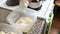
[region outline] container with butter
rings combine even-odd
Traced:
[[[15,10],[10,13],[7,18],[7,22],[11,24],[11,25],[16,24],[17,24],[21,27],[23,32],[28,32],[36,21],[37,21],[37,12],[34,10],[27,8],[23,11],[20,11],[20,8],[16,8],[19,10]]]

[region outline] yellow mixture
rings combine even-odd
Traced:
[[[21,17],[15,22],[18,24],[20,25],[18,26],[22,26],[23,32],[29,32],[27,31],[31,28],[27,25],[30,25],[32,23],[32,19],[27,17]]]
[[[5,32],[1,31],[0,30],[0,34],[5,34]]]
[[[15,22],[19,24],[25,22],[28,24],[32,23],[32,19],[31,19],[27,17],[21,17]]]
[[[11,33],[7,33],[10,34],[17,34],[13,32],[9,32]]]
[[[0,34],[17,34],[13,32],[6,33],[2,31],[0,31]]]

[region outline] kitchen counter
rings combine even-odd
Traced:
[[[7,23],[6,20],[6,18],[11,11],[1,8],[0,9],[0,23]]]
[[[0,23],[7,23],[6,19],[9,14],[11,11],[6,9],[0,8]],[[44,25],[45,27],[44,23],[45,25],[45,20],[38,18],[37,23],[34,24],[36,24],[36,28],[39,27],[39,29],[35,29],[40,32],[37,34],[41,34],[43,30]],[[39,24],[41,25],[38,25]],[[31,28],[31,30],[32,30],[32,29]]]

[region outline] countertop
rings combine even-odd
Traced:
[[[7,23],[6,20],[6,19],[8,15],[11,11],[1,8],[0,9],[0,23]]]

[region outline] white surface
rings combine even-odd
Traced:
[[[49,7],[50,0],[45,1],[42,5],[43,7],[39,10],[38,15],[38,17],[45,18],[45,14],[47,11],[48,5]]]
[[[38,11],[38,17],[40,17],[46,19],[46,22],[49,23],[49,19],[51,19],[49,17],[50,13],[53,13],[54,3],[53,5],[54,0],[51,0],[48,2],[49,1],[45,2],[45,6],[43,3],[43,6],[40,11],[39,13]]]
[[[6,5],[6,0],[2,0],[0,3],[0,7],[5,8],[11,10],[13,10],[19,6],[10,6]]]
[[[38,14],[38,18],[39,17],[46,19],[48,16],[49,18],[49,15],[51,11],[51,9],[54,9],[50,7],[54,6],[53,5],[53,1],[55,0],[49,0],[45,1],[42,5],[43,7],[39,10]]]
[[[48,7],[47,12],[45,16],[46,16],[46,20],[48,24],[50,22],[48,22],[50,18],[49,16],[51,12],[52,14],[53,12],[54,6],[53,1],[55,0],[53,0],[50,2],[49,9]]]

